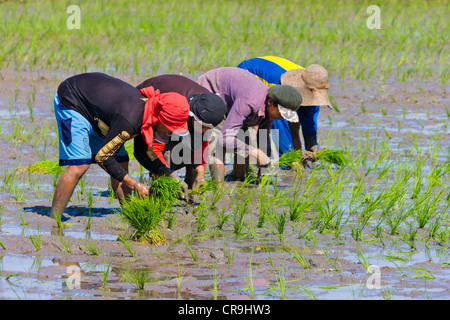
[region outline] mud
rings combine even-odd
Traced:
[[[197,233],[198,217],[194,214],[192,205],[174,207],[175,222],[171,229],[161,228],[167,239],[166,245],[154,246],[133,243],[133,256],[117,238],[125,231],[117,200],[109,197],[107,173],[93,165],[86,175],[85,189],[92,191],[94,199],[93,208],[88,207],[85,193],[79,185],[64,215],[65,229],[56,228],[49,214],[56,176],[52,175],[17,174],[13,183],[8,183],[6,176],[19,167],[31,164],[43,158],[57,160],[58,152],[52,99],[59,82],[71,74],[60,72],[2,70],[0,85],[0,172],[2,177],[0,181],[0,240],[4,247],[0,247],[0,299],[285,299],[448,299],[450,295],[449,246],[435,241],[420,244],[414,251],[401,240],[387,239],[383,242],[369,234],[364,236],[367,241],[354,241],[346,229],[338,240],[330,233],[319,233],[313,229],[314,236],[299,238],[298,225],[288,220],[282,241],[271,228],[256,228],[258,209],[255,202],[242,236],[233,233],[233,216],[219,229],[212,215],[205,231]],[[411,80],[407,82],[342,80],[331,77],[330,95],[341,112],[322,109],[319,118],[319,143],[329,138],[351,140],[350,145],[378,143],[381,147],[380,137],[388,133],[391,152],[400,158],[410,153],[414,134],[421,148],[427,148],[431,136],[440,135],[442,142],[449,138],[448,119],[445,108],[450,106],[449,87],[433,82]],[[124,280],[122,275],[126,269],[143,270],[147,273],[146,285],[140,290],[136,284]],[[287,191],[297,173],[284,170],[276,187]],[[310,268],[306,268],[289,253],[289,244],[294,245],[308,261]],[[133,84],[139,83],[147,77],[130,74],[111,74]],[[359,248],[373,267],[370,274],[357,258]],[[36,250],[29,238],[36,233],[42,234],[42,249]],[[234,198],[226,196],[218,202],[217,212],[227,207]],[[100,252],[95,256],[85,248],[92,240]],[[140,167],[132,160],[131,171],[133,176],[140,177]],[[28,108],[28,100],[34,89],[33,120]],[[49,131],[38,141],[33,141],[46,125]],[[105,268],[110,264],[106,285],[102,279]],[[67,253],[60,239],[66,239],[71,252]],[[434,278],[423,276],[423,271],[428,271]],[[91,222],[90,230],[85,227],[89,218]],[[227,188],[232,188],[233,182],[227,182]],[[187,249],[189,244],[196,256]],[[245,190],[258,187],[249,185]]]

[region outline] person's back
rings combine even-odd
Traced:
[[[260,117],[264,117],[264,106],[267,93],[269,88],[248,71],[235,67],[221,67],[207,72],[199,77],[198,83],[211,91],[220,95],[227,105],[227,115],[233,106],[246,108],[250,114],[246,119],[246,125],[257,125]]]
[[[58,95],[61,102],[64,107],[77,111],[85,117],[92,125],[95,131],[104,137],[107,135],[109,128],[113,122],[120,122],[123,130],[125,127],[130,135],[139,134],[142,123],[145,103],[144,98],[135,87],[121,80],[102,73],[83,73],[69,78],[62,82],[58,88]]]
[[[265,56],[261,57],[258,57],[245,60],[239,63],[237,67],[246,70],[250,72],[256,76],[267,85],[270,86],[281,84],[281,76],[287,71],[294,69],[303,69],[303,67],[294,63],[289,60],[283,58],[272,56]]]

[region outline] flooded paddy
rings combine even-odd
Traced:
[[[43,159],[58,160],[57,131],[52,109],[52,99],[57,86],[68,74],[3,70],[0,85],[0,174],[0,299],[311,299],[446,299],[450,298],[449,215],[449,128],[449,86],[415,80],[404,82],[345,80],[331,77],[329,93],[340,112],[322,109],[319,118],[319,142],[324,147],[344,150],[350,162],[343,168],[323,165],[297,173],[280,169],[271,184],[225,182],[225,190],[215,207],[198,212],[199,203],[175,206],[170,213],[171,229],[167,217],[158,228],[168,238],[164,245],[147,245],[129,241],[130,249],[119,238],[128,228],[120,218],[120,207],[109,191],[107,174],[97,166],[91,166],[82,185],[78,185],[63,217],[64,229],[56,228],[49,216],[54,187],[59,175],[27,173],[20,169]],[[137,162],[131,160],[132,176],[148,183],[148,172],[142,172]],[[114,75],[133,84],[141,83],[142,77],[125,73]],[[35,90],[35,98],[30,109],[27,98],[30,90]],[[202,200],[207,205],[214,195],[210,191]],[[419,214],[426,204],[431,204],[425,214]],[[294,199],[299,202],[299,210],[294,212]],[[16,88],[14,78],[21,85]]]

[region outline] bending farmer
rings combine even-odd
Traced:
[[[186,167],[185,181],[189,188],[195,189],[201,184],[205,182],[205,173],[209,152],[210,131],[225,119],[226,107],[222,99],[217,95],[188,78],[180,75],[165,74],[147,79],[136,88],[140,89],[146,87],[151,86],[163,93],[170,92],[175,92],[187,98],[190,108],[189,116],[187,124],[189,134],[179,139],[172,139],[168,141],[159,142],[155,141],[155,147],[160,151],[156,153],[163,163],[167,164],[171,170],[177,170]],[[210,164],[211,177],[216,180],[220,180],[220,173],[213,164]]]
[[[316,64],[309,65],[306,69],[288,60],[282,58],[271,56],[266,56],[249,59],[243,61],[237,66],[252,73],[269,86],[279,85],[280,84],[293,86],[301,93],[303,100],[301,106],[297,111],[300,122],[294,123],[284,120],[273,120],[272,129],[276,129],[273,133],[278,132],[280,138],[273,141],[279,141],[277,148],[280,155],[288,152],[292,150],[297,150],[301,149],[301,141],[299,135],[300,124],[302,131],[306,151],[318,151],[319,148],[317,140],[317,120],[321,106],[326,106],[332,109],[331,105],[328,98],[327,90],[329,86],[328,79],[328,74],[325,68]]]
[[[266,167],[272,165],[270,131],[273,120],[284,119],[294,122],[298,121],[298,116],[296,112],[302,101],[301,95],[294,87],[287,85],[277,85],[270,88],[248,71],[235,67],[222,67],[208,72],[199,77],[198,83],[213,92],[219,94],[226,104],[227,108],[227,117],[224,123],[218,145],[222,145],[222,156],[216,157],[221,148],[216,149],[215,161],[223,166],[223,158],[226,151],[235,153],[234,174],[236,179],[243,179],[248,169],[249,156],[252,156],[260,167]],[[256,134],[239,139],[241,131],[254,127]],[[251,144],[251,140],[257,141]]]
[[[134,137],[137,146],[134,152],[136,158],[146,169],[158,174],[180,179],[156,157],[152,149],[155,138],[173,133],[180,134],[187,133],[187,120],[189,113],[189,106],[185,97],[175,93],[161,94],[152,88],[144,88],[140,91],[126,82],[101,73],[85,73],[70,77],[59,85],[54,101],[54,106],[59,135],[59,162],[61,166],[69,166],[61,176],[56,187],[52,203],[51,217],[62,216],[72,194],[80,179],[88,169],[91,163],[97,163],[110,175],[112,187],[119,200],[122,200],[133,190],[142,196],[149,196],[149,187],[134,180],[128,173],[129,158],[123,144]]]

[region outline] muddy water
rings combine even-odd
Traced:
[[[55,160],[58,156],[55,124],[52,109],[52,98],[58,83],[69,75],[64,73],[28,72],[17,73],[10,70],[2,70],[0,105],[0,149],[3,155],[0,160],[0,240],[5,248],[0,247],[0,298],[5,299],[300,299],[448,299],[450,295],[449,245],[435,241],[418,241],[414,250],[400,236],[380,238],[374,236],[375,219],[371,220],[363,233],[364,241],[355,241],[351,234],[352,222],[345,226],[337,239],[332,232],[320,232],[314,227],[308,235],[304,225],[311,226],[311,215],[303,223],[288,221],[281,239],[268,221],[263,228],[256,228],[259,211],[255,197],[241,234],[234,232],[233,202],[241,195],[224,196],[218,203],[217,213],[223,209],[231,215],[221,229],[217,227],[218,217],[211,212],[205,231],[198,232],[198,216],[192,212],[194,205],[174,207],[175,222],[172,229],[162,229],[168,240],[165,245],[155,246],[133,243],[133,256],[117,238],[126,228],[120,218],[118,201],[109,196],[107,176],[100,168],[94,166],[87,172],[84,189],[79,185],[64,216],[65,228],[61,231],[53,226],[49,213],[56,176],[20,173],[13,175],[14,169],[29,165],[43,158]],[[375,164],[380,149],[388,147],[392,157],[382,163],[393,160],[397,164],[405,160],[414,148],[431,153],[430,138],[440,136],[442,142],[449,138],[448,119],[445,108],[450,106],[448,97],[449,87],[420,81],[380,83],[332,78],[330,92],[339,108],[339,113],[322,109],[319,118],[319,142],[338,149],[342,141],[349,140],[347,148],[360,151],[366,144],[368,155],[365,167]],[[278,178],[276,187],[269,188],[270,195],[276,190],[289,191],[296,173],[283,170]],[[144,272],[147,276],[143,290],[122,275],[130,270]],[[132,83],[140,83],[142,79],[134,75],[114,75]],[[36,250],[29,237],[40,234],[41,249]],[[308,266],[294,258],[291,250],[296,247]],[[31,115],[27,103],[33,89],[36,95]],[[131,162],[132,175],[139,179],[139,165]],[[86,196],[88,189],[93,195],[93,206],[89,209]],[[351,178],[342,192],[347,194],[356,182]],[[367,173],[369,183],[380,173],[378,169]],[[445,149],[435,159],[445,161],[449,158]],[[251,185],[241,190],[245,195],[259,186]],[[41,140],[34,142],[45,126],[48,130]],[[87,249],[92,242],[99,251],[97,255]],[[443,225],[449,226],[448,214],[442,217]],[[419,239],[426,238],[426,230],[419,230]],[[280,214],[289,208],[285,205],[276,209]],[[392,179],[396,172],[391,169],[386,176]],[[425,172],[430,170],[430,162],[421,168]],[[304,180],[311,174],[311,170],[304,170]],[[231,190],[233,183],[227,181],[227,190]],[[318,174],[326,177],[326,170],[322,169]],[[347,211],[342,219],[352,219]],[[366,262],[372,273],[365,268]]]

